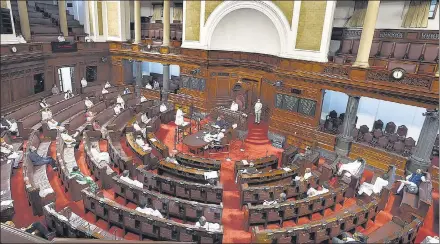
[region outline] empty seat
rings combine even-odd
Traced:
[[[351,54],[352,50],[352,40],[343,40],[341,46],[340,53],[345,54]]]
[[[379,46],[380,43],[378,42],[373,42],[370,50],[370,55],[368,56],[372,57],[376,56],[378,54]]]
[[[425,44],[410,43],[407,58],[410,60],[419,60],[423,57],[422,54],[423,49],[424,45]]]
[[[393,48],[393,42],[382,42],[382,43],[380,50],[379,55],[381,57],[389,58],[391,56]]]
[[[361,40],[353,40],[353,44],[351,50],[351,51],[353,55],[357,55],[359,47],[360,41]]]
[[[388,122],[386,125],[385,129],[385,133],[387,134],[391,134],[395,133],[396,129],[396,126],[394,122]]]
[[[438,44],[427,44],[425,48],[424,56],[423,57],[423,61],[428,62],[437,62],[438,58],[439,49]]]
[[[407,56],[406,55],[409,43],[396,43],[394,49],[393,58],[400,59],[402,59]]]

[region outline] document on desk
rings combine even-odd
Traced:
[[[247,160],[242,160],[243,165],[249,165],[249,164]]]
[[[151,138],[150,140],[151,142],[155,142],[158,141],[154,138]]]
[[[204,176],[206,180],[210,179],[213,179],[218,178],[218,174],[217,171],[212,171],[208,172],[206,172],[205,171]]]
[[[292,171],[291,168],[286,167],[282,169],[285,171],[288,172]]]

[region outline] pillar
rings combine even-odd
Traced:
[[[135,61],[136,69],[136,87],[135,85],[136,92],[136,96],[140,96],[140,89],[142,86],[142,61]]]
[[[135,32],[134,43],[137,44],[141,43],[141,4],[140,0],[135,0],[134,3],[134,21],[135,27],[134,25]]]
[[[421,169],[425,172],[430,167],[431,163],[430,157],[434,146],[439,127],[439,115],[438,110],[427,110],[427,112],[423,114],[425,118],[420,135],[418,139],[415,151],[410,157],[407,163],[407,171],[414,173],[417,169]]]
[[[356,60],[353,65],[355,67],[365,68],[369,68],[369,56],[373,39],[377,18],[379,10],[380,2],[379,0],[375,1],[368,1],[368,6],[366,12],[365,18],[360,41],[358,52]]]
[[[170,42],[170,2],[169,0],[165,0],[164,2],[163,9],[163,42],[162,46],[169,46]]]
[[[66,4],[65,0],[58,0],[59,18],[59,23],[60,29],[64,36],[67,37],[68,35],[67,15],[66,12]]]
[[[31,41],[31,36],[29,20],[27,6],[27,1],[17,1],[18,8],[20,20],[21,33],[25,39],[27,41]]]
[[[335,149],[336,154],[340,156],[347,156],[350,149],[351,143],[353,140],[352,132],[355,125],[357,113],[360,97],[356,96],[349,96],[347,106],[344,117],[343,123],[343,127],[342,134],[338,135],[337,142]]]
[[[163,64],[163,79],[162,96],[163,100],[165,101],[167,100],[167,96],[169,91],[169,80],[170,68],[169,64]]]

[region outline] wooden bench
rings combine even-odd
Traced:
[[[415,243],[415,239],[422,224],[422,219],[412,216],[412,221],[406,222],[401,219],[397,216],[393,216],[392,220],[383,225],[379,228],[367,235],[367,243]]]
[[[186,165],[191,167],[204,169],[211,170],[220,170],[221,166],[221,161],[219,160],[204,158],[193,155],[180,152],[175,155],[175,159],[182,165]]]
[[[9,119],[14,119],[17,121],[29,115],[40,111],[40,100],[38,100],[26,104],[14,109],[14,111],[7,113],[5,117]],[[55,95],[47,97],[46,96],[46,100],[48,104],[53,105],[64,100],[64,94],[57,94],[59,95]],[[2,110],[2,114],[4,114],[3,112]]]
[[[102,192],[94,194],[86,189],[82,191],[85,210],[87,212],[92,212],[97,219],[101,219],[107,222],[109,226],[117,226],[123,229],[125,235],[128,231],[138,235],[141,241],[145,237],[143,236],[155,239],[172,241],[210,243],[221,243],[223,235],[223,228],[217,231],[208,231],[203,228],[195,227],[194,225],[179,223],[171,220],[160,218],[142,213],[119,204],[106,198],[104,198]]]
[[[167,162],[166,160],[160,160],[159,163],[158,170],[158,174],[163,174],[164,172],[168,174],[174,175],[184,179],[188,179],[188,180],[201,183],[205,183],[205,184],[209,182],[205,177],[205,173],[206,174],[211,171],[201,169],[193,168],[176,164],[171,162]],[[217,181],[220,179],[220,173],[221,172],[217,171],[218,177],[218,178],[214,180]]]
[[[432,195],[432,191],[433,191],[430,173],[424,173],[427,181],[420,183],[419,188],[418,194],[413,194],[406,191],[406,189],[403,190],[403,195],[402,200],[400,206],[400,211],[404,220],[408,220],[411,219],[411,214],[418,215],[422,220],[427,214],[429,209],[433,202]]]
[[[120,196],[124,198],[127,204],[130,201],[138,205],[144,206],[160,211],[165,218],[169,219],[170,216],[178,218],[184,221],[185,224],[188,221],[197,222],[200,217],[204,216],[208,222],[218,223],[221,224],[222,213],[223,205],[209,204],[185,200],[151,191],[128,183],[117,176],[113,177],[115,182],[113,188],[115,197]]]
[[[112,161],[116,167],[118,167],[121,171],[128,170],[130,174],[131,175],[129,176],[136,177],[137,172],[136,171],[137,164],[133,161],[132,157],[127,156],[121,145],[120,141],[122,133],[118,131],[111,131],[108,133],[107,140],[108,145],[107,143],[108,152]]]
[[[158,151],[163,158],[165,158],[169,156],[169,150],[167,146],[161,141],[156,137],[154,133],[147,133],[147,138],[151,146]]]
[[[47,165],[34,166],[32,162],[28,157],[29,153],[29,149],[32,145],[37,149],[37,153],[41,156],[46,156],[49,150],[51,142],[45,139],[41,140],[37,131],[34,131],[30,136],[27,145],[26,151],[24,156],[23,165],[23,176],[25,184],[25,190],[29,203],[32,208],[33,214],[40,216],[43,214],[43,206],[51,202],[54,202],[56,198],[56,195],[51,186],[49,180],[47,176],[46,169]]]
[[[143,183],[146,188],[162,193],[193,201],[198,201],[206,203],[212,203],[219,204],[222,202],[223,190],[221,185],[217,185],[201,184],[188,181],[180,180],[160,175],[155,174],[149,171],[143,166],[137,166],[137,180]]]
[[[274,155],[269,155],[271,156],[266,156],[261,158],[249,160],[240,160],[235,162],[234,171],[236,175],[239,170],[243,170],[246,169],[250,167],[250,164],[253,164],[253,168],[258,169],[268,169],[268,168],[272,169],[276,169],[278,166],[278,159],[279,158]]]
[[[78,114],[84,114],[85,110],[84,109],[84,103],[83,101],[79,101],[75,103],[70,105],[71,104],[65,104],[68,106],[64,108],[64,109],[57,112],[58,113],[53,113],[52,118],[63,126],[67,123],[70,119]],[[54,140],[56,136],[58,130],[56,129],[50,129],[48,125],[44,120],[42,123],[42,131],[44,136],[46,137],[50,137]]]
[[[264,172],[259,172],[250,174],[246,173],[239,173],[237,176],[237,182],[240,184],[248,183],[246,184],[250,185],[257,185],[266,184],[270,182],[285,180],[289,181],[297,176],[298,176],[298,169],[299,169],[297,165],[291,165],[286,167],[272,170]]]
[[[149,169],[153,169],[157,168],[158,159],[152,154],[152,151],[147,152],[145,151],[136,143],[134,135],[132,132],[128,132],[130,133],[126,133],[126,142],[127,146],[131,149],[135,156],[141,161],[143,165],[146,165]]]
[[[0,162],[0,170],[1,168],[0,177],[1,182],[0,182],[2,193],[0,197],[1,206],[0,207],[0,218],[1,222],[11,221],[15,213],[13,200],[11,194],[11,177],[13,164],[11,161],[2,159]]]

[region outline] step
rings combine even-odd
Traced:
[[[259,140],[249,139],[251,140],[245,139],[245,142],[250,144],[257,145],[261,145],[270,144],[270,140],[266,139],[267,140]]]

